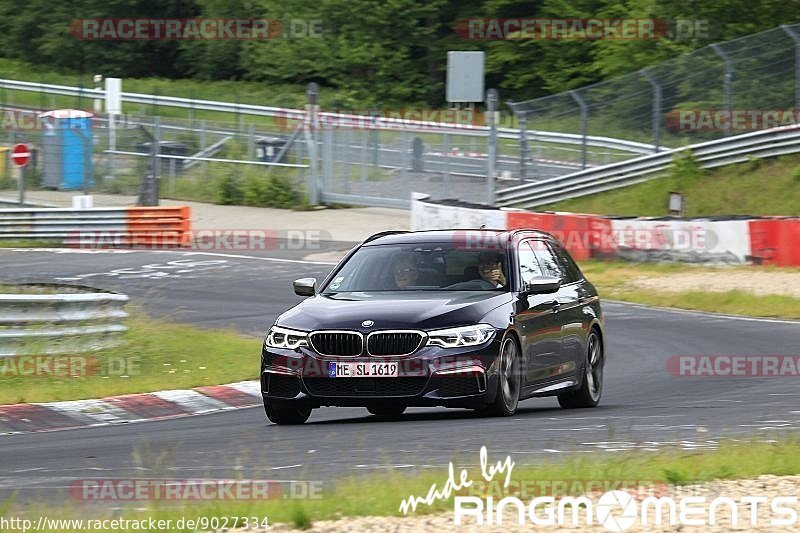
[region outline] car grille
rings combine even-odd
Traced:
[[[398,331],[396,332],[379,332],[371,333],[367,339],[368,354],[375,356],[388,356],[407,355],[416,351],[422,342],[423,338],[423,334],[411,331],[407,332]]]
[[[311,344],[315,351],[323,355],[344,356],[356,356],[361,354],[363,350],[363,338],[361,334],[356,332],[333,331],[327,332],[312,332],[309,337]]]
[[[304,378],[305,386],[313,396],[412,396],[420,394],[424,389],[427,382],[427,377],[399,377],[395,378]]]
[[[272,397],[293,398],[300,393],[299,381],[298,377],[270,373],[266,373],[266,382],[267,394]]]

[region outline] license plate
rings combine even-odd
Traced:
[[[333,378],[340,377],[398,377],[399,363],[363,362],[359,362],[337,363],[331,362],[329,368],[329,377]]]

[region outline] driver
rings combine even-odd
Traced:
[[[415,284],[418,278],[418,270],[414,261],[407,257],[403,257],[395,264],[393,269],[394,281],[397,288],[402,289]]]

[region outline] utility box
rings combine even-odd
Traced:
[[[166,157],[159,157],[161,164],[161,172],[168,172],[172,166],[177,173],[182,171],[187,160],[182,158],[189,156],[189,147],[185,144],[173,141],[162,141],[158,143],[160,156],[179,156],[174,158]],[[137,145],[139,152],[151,154],[151,142],[145,142]]]
[[[261,137],[255,140],[256,152],[256,159],[259,161],[281,163],[285,162],[285,155],[279,160],[276,159],[287,143],[287,139],[279,137]]]
[[[41,148],[42,152],[44,172],[42,186],[60,190],[70,190],[93,187],[93,147],[92,120],[94,115],[86,111],[70,109],[60,109],[41,114],[43,127]]]

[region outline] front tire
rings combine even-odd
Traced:
[[[267,418],[273,423],[279,425],[299,425],[305,423],[310,416],[312,409],[311,407],[304,407],[296,405],[292,402],[282,402],[278,403],[265,399],[264,405]]]
[[[582,382],[578,389],[558,396],[558,401],[561,407],[567,409],[596,407],[599,403],[602,393],[603,385],[604,351],[602,342],[596,329],[592,329],[587,342],[587,351]]]
[[[501,342],[499,361],[497,391],[494,402],[482,410],[483,414],[494,416],[512,416],[516,411],[518,406],[520,394],[520,372],[519,368],[520,352],[519,344],[513,335],[507,334]]]
[[[367,407],[368,412],[378,417],[389,419],[400,417],[406,409],[406,406],[402,405],[375,405]]]

